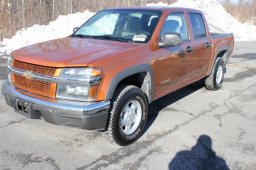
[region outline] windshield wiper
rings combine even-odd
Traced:
[[[92,36],[92,38],[96,38],[103,39],[112,40],[122,42],[130,42],[128,41],[130,40],[119,37],[117,37],[109,35],[102,35],[98,36]]]
[[[130,42],[130,40],[119,37],[117,37],[109,35],[101,35],[97,36],[89,35],[79,34],[76,34],[72,35],[72,37],[87,38],[103,39],[112,40],[122,42]]]
[[[84,38],[92,38],[92,36],[85,35],[81,34],[74,34],[72,35],[71,36],[71,37],[75,37]]]

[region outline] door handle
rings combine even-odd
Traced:
[[[211,47],[211,43],[210,42],[206,42],[206,48],[210,48]]]
[[[187,50],[182,50],[177,53],[180,57],[185,57],[187,53],[191,53],[193,51],[193,47],[191,46],[189,46],[185,49]]]
[[[180,57],[185,57],[186,53],[186,51],[182,50],[177,53]]]
[[[189,53],[193,52],[193,47],[192,46],[188,46],[186,49],[186,52]]]

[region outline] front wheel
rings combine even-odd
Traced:
[[[146,123],[148,112],[148,103],[147,99],[145,95],[140,88],[133,86],[123,86],[118,89],[110,112],[110,118],[108,130],[109,137],[119,145],[124,146],[132,143],[138,139],[142,134]]]
[[[215,61],[214,67],[211,73],[205,80],[205,87],[210,90],[216,90],[220,89],[220,88],[222,85],[224,78],[225,65],[223,59],[221,58],[217,58],[216,63]]]

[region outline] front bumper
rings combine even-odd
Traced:
[[[29,111],[31,115],[40,113],[44,118],[47,122],[59,125],[63,125],[77,127],[85,129],[105,129],[107,122],[108,116],[108,112],[110,105],[110,101],[98,102],[64,102],[66,101],[49,102],[25,95],[19,92],[7,81],[4,81],[2,88],[2,93],[4,96],[7,104],[15,109],[16,107],[15,101],[22,100],[31,103]]]

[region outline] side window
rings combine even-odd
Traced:
[[[181,36],[183,42],[188,40],[188,34],[186,25],[185,18],[183,13],[173,13],[168,16],[165,22],[161,32],[161,36],[162,38],[165,33],[179,33]]]
[[[155,15],[151,16],[147,25],[149,33],[151,33],[152,34],[156,26],[159,19],[159,17]]]
[[[193,31],[194,35],[194,38],[202,38],[207,36],[206,33],[206,31],[203,19],[201,15],[201,14],[194,13],[190,13],[189,15],[191,24],[192,26]]]

